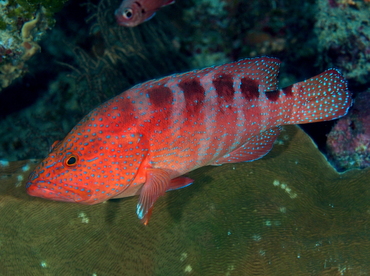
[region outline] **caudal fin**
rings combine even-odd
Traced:
[[[347,81],[337,69],[329,69],[316,76],[283,89],[286,94],[291,88],[291,91],[295,97],[295,104],[291,114],[291,116],[287,124],[300,124],[332,120],[346,115],[348,110],[352,103],[351,94],[347,86]]]

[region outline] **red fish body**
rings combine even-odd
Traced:
[[[277,58],[260,57],[174,75],[140,84],[115,97],[93,110],[75,126],[63,141],[54,144],[48,157],[42,161],[30,176],[27,185],[27,191],[30,195],[55,200],[88,204],[95,204],[109,199],[140,195],[136,213],[144,223],[148,221],[154,202],[167,191],[190,185],[194,180],[181,175],[203,166],[256,160],[269,152],[279,133],[280,125],[309,123],[334,119],[345,115],[351,104],[351,100],[346,81],[336,69],[330,69],[312,78],[281,89],[277,88],[277,79],[280,62]]]
[[[176,0],[123,0],[119,8],[115,12],[115,16],[118,24],[123,26],[130,27],[134,27],[150,19],[154,16],[156,11],[162,7],[168,5],[173,4]]]

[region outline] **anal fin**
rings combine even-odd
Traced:
[[[194,182],[194,180],[190,178],[182,176],[175,178],[171,180],[170,184],[167,190],[168,191],[179,189],[186,187],[190,185]]]
[[[240,162],[253,161],[263,157],[271,150],[276,139],[280,133],[281,128],[280,126],[274,127],[262,132],[259,134],[252,137],[244,144],[240,147],[226,155],[217,160],[209,165],[219,165],[227,163],[236,163]]]

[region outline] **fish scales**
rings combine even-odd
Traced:
[[[156,153],[152,155],[151,161],[155,166],[165,162],[171,165],[167,168],[182,174],[192,169],[203,166],[213,161],[230,150],[231,144],[240,143],[248,136],[257,130],[258,126],[246,133],[243,126],[248,109],[243,105],[246,101],[237,83],[223,82],[222,76],[231,78],[230,72],[237,74],[242,78],[250,73],[253,77],[248,78],[248,82],[260,79],[261,91],[268,89],[276,89],[276,81],[278,70],[278,64],[274,59],[268,60],[256,64],[266,71],[261,70],[251,62],[250,67],[244,68],[249,62],[242,62],[230,66],[208,68],[203,71],[195,71],[180,75],[176,75],[151,83],[141,85],[126,93],[126,97],[135,98],[135,106],[132,111],[146,109],[146,114],[141,113],[139,120],[157,120],[152,124],[146,125],[145,130],[152,134],[150,147],[154,147]],[[144,88],[148,89],[148,95],[149,103],[141,101],[140,91]],[[160,117],[152,118],[156,112],[162,113]],[[257,80],[253,89],[259,90]],[[215,147],[219,149],[217,153],[213,153]],[[238,120],[240,127],[234,127]],[[262,107],[256,105],[256,109]],[[157,99],[158,95],[162,97]],[[211,139],[212,135],[216,137]],[[154,99],[154,103],[150,103]]]
[[[269,152],[280,131],[280,125],[316,122],[338,118],[346,114],[351,104],[351,97],[345,80],[337,69],[330,69],[310,79],[292,85],[282,89],[278,88],[278,77],[280,62],[277,58],[260,57],[169,76],[137,85],[103,104],[92,111],[75,126],[63,141],[54,144],[49,155],[35,170],[30,176],[27,186],[28,194],[54,200],[90,204],[95,204],[111,198],[120,198],[139,194],[137,214],[144,223],[148,222],[154,202],[167,191],[184,187],[191,184],[194,180],[181,175],[203,166],[256,160]]]

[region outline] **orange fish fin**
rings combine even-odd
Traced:
[[[152,209],[154,204],[157,199],[164,194],[170,185],[171,181],[170,176],[168,172],[162,169],[154,168],[148,168],[146,171],[146,181],[142,188],[140,192],[139,201],[137,205],[137,214],[139,218],[146,226],[148,222],[152,211]]]
[[[276,139],[280,133],[281,127],[274,127],[263,132],[250,138],[247,142],[240,147],[228,154],[215,161],[210,165],[221,165],[227,163],[236,163],[240,162],[253,161],[261,158],[267,154],[271,150]]]
[[[194,180],[190,178],[182,176],[172,179],[168,188],[167,191],[179,189],[186,187],[190,185],[194,182]]]
[[[338,118],[344,116],[347,112],[352,103],[350,90],[348,90],[347,81],[337,69],[329,69],[316,76],[301,82],[292,85],[282,89],[285,95],[292,95],[295,99],[295,104],[290,117],[286,124],[301,124],[315,122],[326,121]]]

